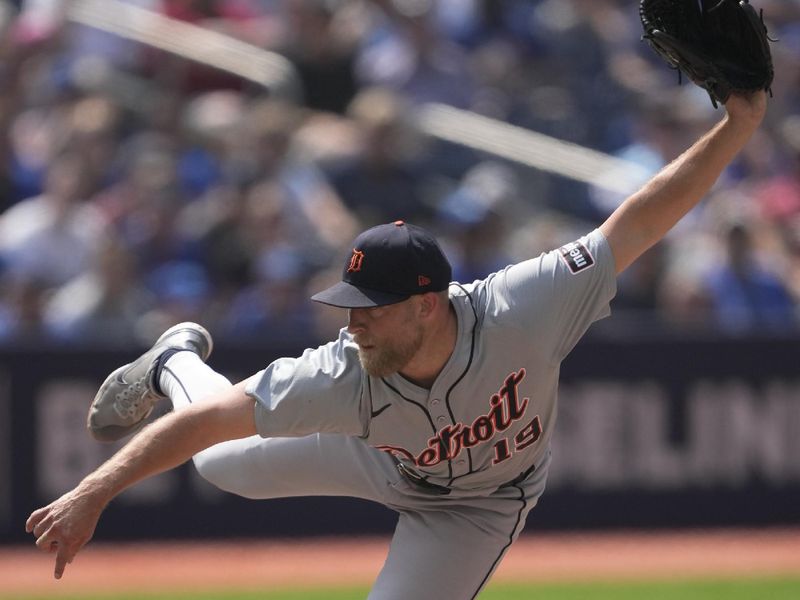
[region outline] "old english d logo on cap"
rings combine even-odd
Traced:
[[[354,248],[347,271],[348,272],[357,272],[361,271],[362,266],[365,254],[359,250]]]

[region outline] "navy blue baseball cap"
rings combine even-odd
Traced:
[[[362,308],[387,305],[404,301],[412,295],[446,290],[451,280],[453,270],[435,238],[424,229],[401,221],[391,223],[377,226],[363,232],[354,241],[352,253],[346,260],[343,271],[342,281],[313,296],[312,300],[328,305],[345,308]]]

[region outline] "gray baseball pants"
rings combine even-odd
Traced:
[[[400,474],[392,457],[367,445],[359,438],[333,434],[316,434],[297,438],[264,438],[257,436],[218,444],[195,455],[193,461],[199,474],[218,488],[247,498],[262,499],[307,496],[347,496],[378,502],[398,512],[399,517],[386,560],[367,600],[469,600],[476,598],[523,527],[528,513],[537,502],[528,490],[540,489],[535,472],[528,480],[501,488],[489,494],[470,497],[436,494],[418,487]],[[160,380],[162,389],[169,395],[176,410],[202,399],[232,384],[190,352],[180,352],[168,360]]]

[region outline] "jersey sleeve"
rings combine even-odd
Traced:
[[[355,345],[342,333],[338,340],[314,349],[308,349],[298,358],[280,358],[251,378],[245,391],[256,399],[255,418],[258,433],[263,437],[296,437],[319,433],[339,433],[347,435],[364,435],[367,428],[367,412],[362,401],[362,374]]]
[[[559,362],[568,354],[592,323],[610,314],[610,302],[616,293],[616,276],[615,263],[609,244],[600,230],[595,230],[588,235],[539,257],[513,265],[498,273],[488,284],[493,305],[490,309],[511,320],[513,325],[520,328],[530,337],[530,341],[555,362]]]

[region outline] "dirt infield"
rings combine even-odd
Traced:
[[[291,541],[151,544],[90,544],[69,568],[60,582],[52,579],[52,558],[30,548],[0,549],[0,590],[9,594],[33,593],[54,597],[66,593],[185,590],[227,587],[243,588],[369,584],[380,570],[388,545],[388,538]],[[531,582],[632,579],[790,575],[800,576],[800,529],[771,530],[703,531],[659,533],[629,533],[525,535],[511,550],[493,580]]]

